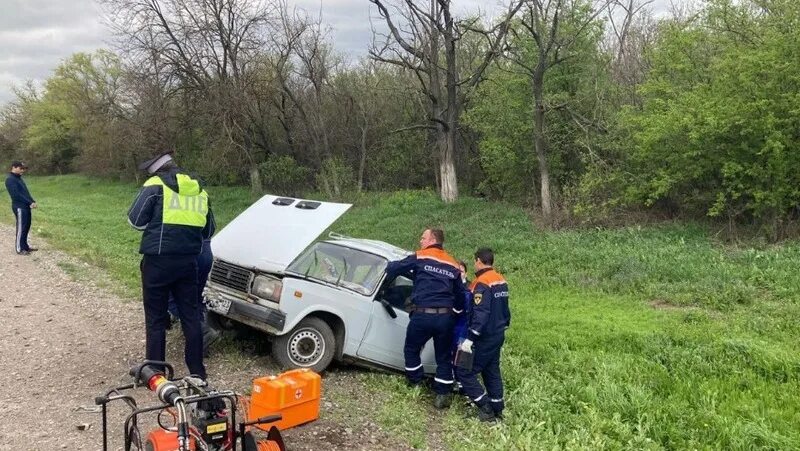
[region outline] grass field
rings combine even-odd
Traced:
[[[465,418],[469,407],[461,402],[445,414],[430,413],[430,395],[405,388],[400,377],[364,372],[366,386],[391,398],[378,420],[420,449],[443,442],[451,449],[551,449],[555,448],[662,449],[800,449],[800,357],[796,351],[800,334],[800,279],[795,275],[800,263],[800,247],[795,242],[772,246],[756,243],[734,246],[717,243],[702,225],[671,223],[643,228],[599,229],[547,232],[535,229],[525,212],[518,207],[468,198],[451,205],[441,204],[431,192],[403,192],[359,197],[354,208],[333,227],[343,234],[385,240],[413,250],[425,225],[441,225],[446,229],[448,250],[467,261],[476,247],[487,245],[497,252],[497,267],[510,281],[513,319],[503,356],[508,416],[503,424],[490,427]],[[138,234],[127,226],[125,214],[137,187],[75,176],[29,178],[28,183],[41,208],[34,215],[33,239],[40,237],[107,270],[124,292],[134,297],[138,291]],[[253,201],[245,190],[233,188],[209,189],[220,226]],[[6,195],[0,203],[11,223]]]

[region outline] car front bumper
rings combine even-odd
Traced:
[[[243,300],[239,297],[208,284],[204,292],[204,297],[209,310],[233,320],[274,335],[280,334],[285,327],[286,315],[282,311]]]

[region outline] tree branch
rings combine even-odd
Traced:
[[[396,42],[405,50],[420,59],[424,59],[424,54],[415,47],[410,44],[404,39],[391,19],[389,12],[380,0],[368,0],[372,3],[375,4],[378,9],[380,14],[385,20]]]
[[[435,126],[426,124],[418,124],[393,130],[388,133],[390,134],[394,134],[408,131],[419,130],[435,130],[436,128]]]

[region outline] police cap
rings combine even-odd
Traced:
[[[174,152],[173,150],[169,150],[162,153],[153,158],[142,163],[138,167],[139,170],[146,171],[150,174],[154,174],[167,163],[173,161],[172,156]]]

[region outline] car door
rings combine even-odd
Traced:
[[[403,351],[407,326],[410,320],[409,315],[398,302],[389,302],[381,295],[377,295],[372,303],[372,309],[368,326],[357,354],[360,357],[401,371],[405,368]],[[421,354],[422,362],[426,373],[434,373],[436,366],[432,340],[425,345]],[[410,280],[404,277],[398,277],[393,283],[393,288],[400,286],[405,286],[410,294]],[[394,312],[394,317],[389,312]]]

